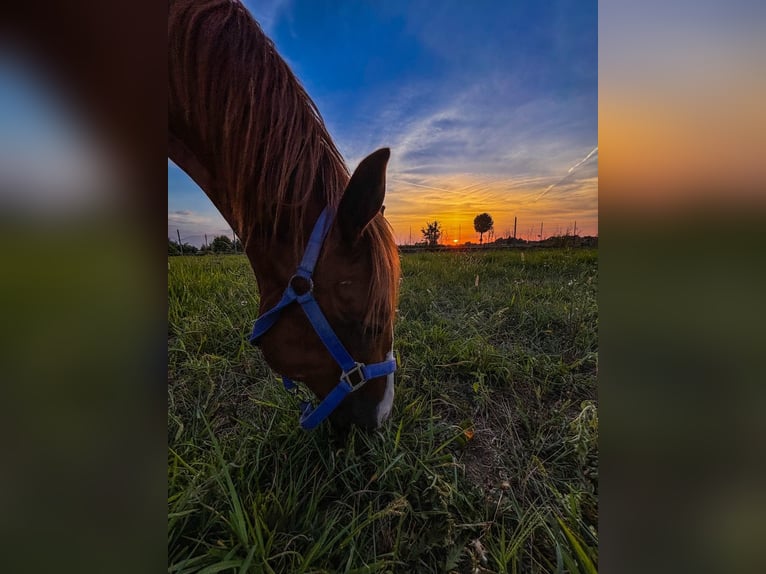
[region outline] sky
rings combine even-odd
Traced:
[[[270,2],[244,2],[317,105],[333,138],[351,170],[371,151],[390,146],[392,153],[387,172],[386,215],[400,244],[422,240],[421,228],[434,219],[441,223],[444,243],[478,241],[472,219],[484,211],[494,218],[495,238],[512,234],[516,216],[518,237],[537,240],[542,223],[544,236],[577,230],[580,235],[598,235],[598,31],[597,2],[336,2],[278,0]],[[168,237],[197,245],[217,234],[233,232],[203,193],[172,161],[168,161]]]

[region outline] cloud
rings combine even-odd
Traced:
[[[378,145],[389,145],[392,149],[391,170],[401,175],[475,173],[512,177],[539,175],[556,175],[571,166],[573,155],[589,152],[596,140],[595,113],[588,99],[583,97],[535,98],[527,101],[514,95],[506,80],[491,78],[489,91],[479,86],[433,86],[429,89],[423,87],[419,97],[412,85],[391,97],[393,101],[381,109],[380,113],[366,116],[366,124],[353,132],[374,133],[376,141],[360,145],[359,138],[351,135],[351,145],[344,145],[342,133],[338,143],[342,149],[352,148],[352,166]],[[451,94],[448,98],[439,99],[432,96],[433,92]]]
[[[210,225],[214,224],[220,227],[220,222],[216,221],[214,217],[207,215],[193,212],[189,210],[177,210],[168,212],[168,224],[183,225]]]
[[[400,240],[408,240],[410,227],[419,230],[426,220],[438,219],[466,238],[471,240],[472,222],[476,214],[486,211],[493,215],[498,230],[512,229],[515,216],[526,221],[534,220],[539,229],[541,219],[564,229],[578,219],[578,230],[597,233],[597,164],[596,129],[583,119],[589,105],[585,98],[537,98],[518,104],[512,101],[501,101],[508,92],[486,93],[478,87],[466,87],[441,101],[430,101],[423,95],[418,112],[413,88],[409,87],[402,98],[403,105],[389,105],[382,116],[392,124],[387,128],[393,153],[387,181],[386,214]]]
[[[217,211],[201,212],[184,209],[168,210],[168,237],[177,241],[177,236],[180,232],[182,242],[186,242],[199,246],[203,244],[207,235],[210,242],[215,236],[222,235],[232,236],[232,229]]]

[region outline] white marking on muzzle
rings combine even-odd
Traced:
[[[386,378],[386,387],[383,398],[377,407],[377,413],[376,417],[378,427],[387,419],[391,412],[393,404],[394,394],[394,373],[389,373]],[[394,356],[393,349],[386,355],[386,360],[393,360]]]

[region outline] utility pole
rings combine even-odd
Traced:
[[[573,236],[576,236],[577,235],[576,228],[576,221],[575,219],[574,225],[574,229]]]
[[[177,234],[179,247],[181,252],[182,257],[183,255],[183,247],[180,236],[180,232],[178,228],[177,230]]]
[[[543,222],[541,222],[540,233],[540,241],[542,241],[543,237]]]
[[[205,247],[207,250],[208,245],[208,241],[206,233],[204,236],[205,238]]]
[[[515,215],[514,220],[514,229],[513,236],[514,240],[516,239],[517,225],[517,218]]]

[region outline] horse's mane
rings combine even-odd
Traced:
[[[171,0],[169,16],[169,122],[198,154],[207,153],[201,160],[206,164],[216,189],[205,190],[245,243],[270,241],[291,242],[295,253],[301,253],[306,241],[307,206],[318,194],[326,205],[337,207],[350,177],[343,158],[333,142],[315,105],[246,8],[237,0]],[[398,252],[389,224],[380,214],[366,227],[363,239],[370,243],[373,274],[367,323],[377,322],[383,317],[392,318],[399,280]]]
[[[232,216],[238,235],[245,241],[277,234],[281,218],[288,216],[293,233],[303,229],[304,206],[320,187],[328,204],[335,205],[349,178],[349,173],[314,104],[255,20],[240,2],[229,0],[179,0],[171,2],[169,20],[170,109],[184,114],[178,123],[193,127],[194,133],[183,135],[195,139],[200,148],[211,151],[212,157],[204,158],[218,189],[205,192],[219,198],[224,216]]]

